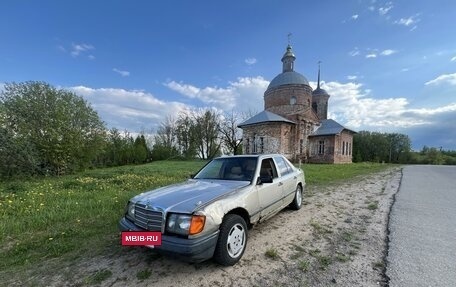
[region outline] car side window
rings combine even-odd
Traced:
[[[274,160],[276,161],[278,170],[280,171],[281,176],[283,176],[291,172],[292,172],[292,170],[290,166],[287,163],[282,157],[275,157]]]
[[[278,176],[276,168],[272,158],[267,158],[269,159],[263,159],[261,165],[260,172],[260,176],[272,176],[272,178],[277,178]]]

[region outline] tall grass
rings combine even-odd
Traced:
[[[166,161],[137,166],[128,166],[95,170],[82,173],[78,175],[22,181],[4,182],[0,184],[0,258],[0,270],[11,269],[20,266],[26,267],[47,259],[56,257],[67,256],[72,258],[100,252],[101,246],[118,245],[119,241],[117,223],[124,211],[124,207],[129,198],[141,192],[183,180],[203,166],[205,162],[199,161],[178,162]]]

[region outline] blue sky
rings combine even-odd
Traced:
[[[296,58],[295,70],[304,75],[315,88],[318,61],[322,61],[322,87],[330,93],[329,116],[351,129],[405,133],[410,136],[415,150],[425,145],[456,150],[456,1],[374,1],[370,0],[324,1],[52,1],[16,1],[2,0],[0,12],[0,88],[4,83],[37,80],[74,91],[89,101],[109,127],[139,131],[153,132],[166,117],[187,109],[211,107],[221,111],[263,111],[263,94],[268,84],[281,70],[281,59],[287,44],[287,34],[292,32],[291,41]]]

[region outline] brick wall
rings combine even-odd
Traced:
[[[259,124],[243,127],[243,146],[244,154],[265,153],[279,153],[289,157],[293,154],[294,145],[292,140],[295,129],[295,125],[288,123],[270,123]]]
[[[352,163],[353,134],[345,130],[338,135],[318,136],[309,138],[309,162],[316,163]],[[324,148],[321,147],[323,142]]]
[[[264,94],[265,109],[272,112],[283,116],[287,114],[293,113],[293,110],[297,111],[312,106],[312,91],[310,86],[304,85],[288,85],[286,86],[282,86],[266,90]],[[290,101],[293,96],[296,100],[293,106]]]

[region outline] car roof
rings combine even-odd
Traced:
[[[254,158],[275,157],[277,156],[284,157],[283,155],[279,154],[247,154],[245,155],[226,155],[218,157],[216,158],[218,159],[229,158],[233,158],[250,157]]]

